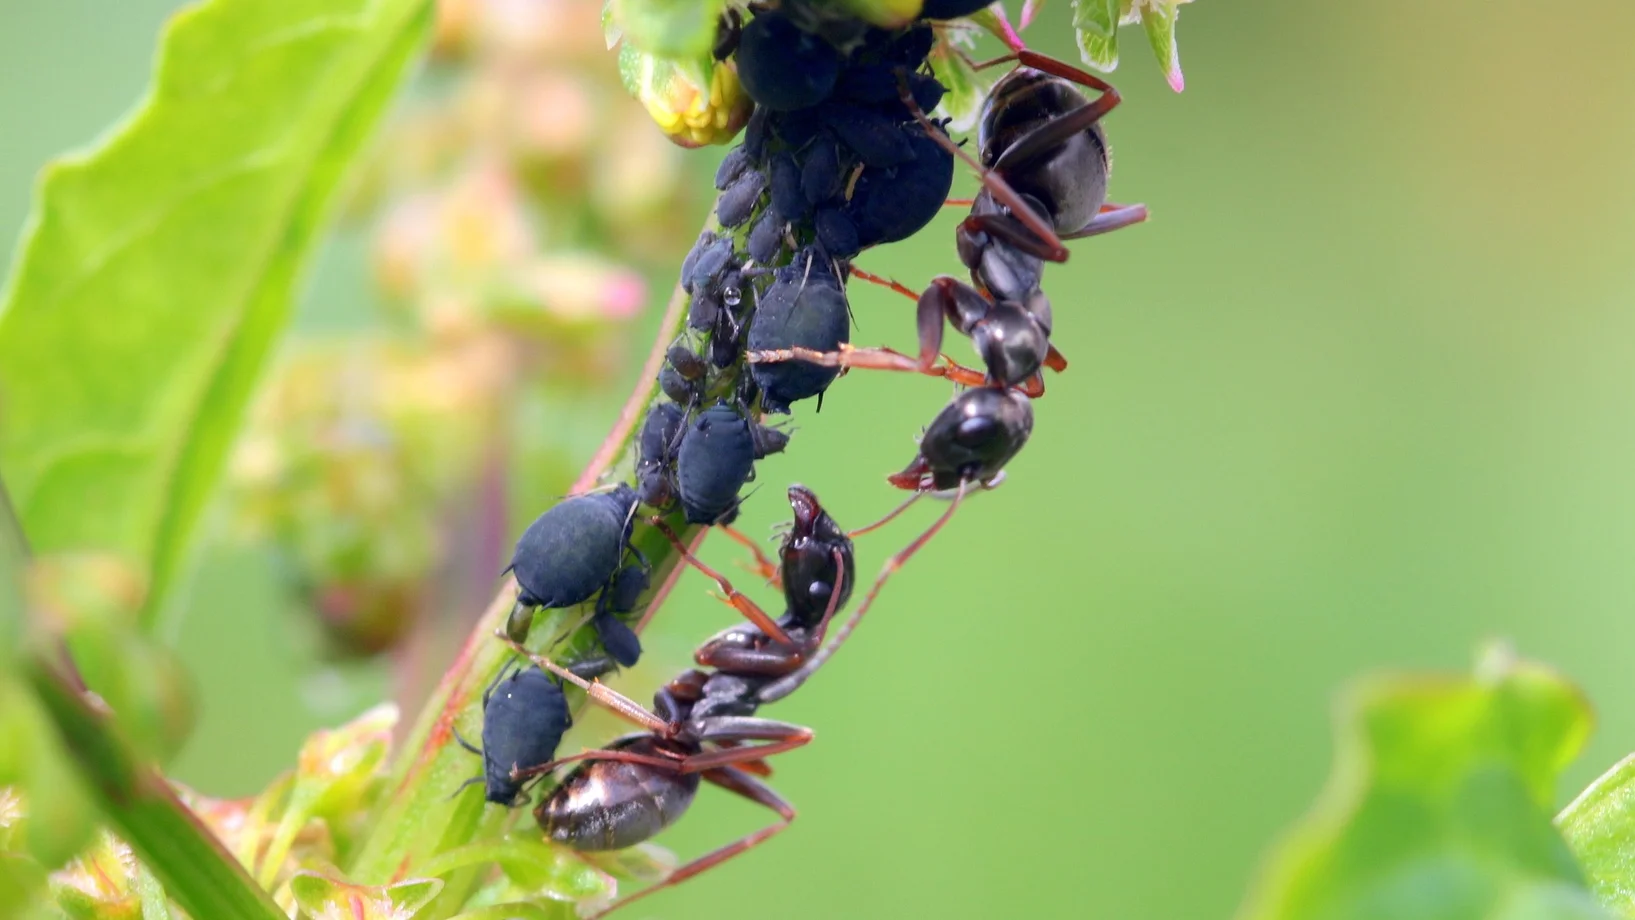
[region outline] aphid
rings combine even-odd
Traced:
[[[825,40],[798,27],[789,16],[778,9],[759,13],[742,28],[735,58],[739,80],[747,94],[759,105],[774,111],[786,111],[805,108],[821,102],[830,95],[841,70],[842,58],[839,52]]]
[[[717,220],[723,228],[735,228],[749,219],[767,186],[766,176],[758,170],[748,169],[742,173],[720,194],[716,209]]]
[[[953,156],[934,139],[920,131],[906,131],[899,134],[913,158],[889,168],[869,166],[859,174],[844,212],[856,227],[861,246],[865,247],[907,239],[929,224],[944,204],[953,181]],[[924,129],[947,141],[940,125]]]
[[[682,506],[688,522],[694,524],[730,523],[737,515],[739,489],[752,478],[754,461],[780,450],[787,438],[748,419],[734,406],[722,402],[698,414],[682,436],[677,458],[677,478]]]
[[[746,239],[746,249],[749,256],[754,262],[764,265],[773,263],[781,253],[785,242],[785,229],[787,225],[782,216],[775,208],[768,208],[752,227]]]
[[[776,212],[778,220],[785,222],[801,222],[807,219],[811,210],[811,204],[806,198],[802,188],[801,170],[791,154],[785,152],[773,156],[769,168],[769,185],[771,196],[771,209]]]
[[[661,510],[669,507],[675,500],[674,459],[686,413],[681,406],[671,402],[658,402],[653,405],[644,421],[638,437],[638,460],[636,465],[637,495],[642,503]]]
[[[1061,241],[1107,232],[1146,219],[1146,207],[1109,205],[1105,201],[1110,158],[1100,120],[1120,102],[1116,90],[1100,79],[1034,52],[1022,50],[993,62],[1018,61],[1022,64],[1001,81],[985,102],[980,135],[981,164],[971,160],[930,121],[900,86],[900,95],[923,129],[921,139],[965,160],[982,174],[984,188],[955,236],[960,257],[972,273],[975,288],[948,277],[938,277],[919,295],[901,285],[855,270],[857,277],[885,284],[916,300],[920,351],[916,360],[889,349],[850,349],[814,354],[798,348],[749,355],[750,362],[801,360],[833,367],[868,367],[944,376],[966,385],[1021,386],[1033,396],[1043,393],[1042,366],[1062,371],[1067,362],[1051,343],[1051,304],[1039,288],[1043,260],[1064,261],[1068,254]],[[864,248],[872,243],[871,231],[896,232],[897,227],[870,227],[871,219],[902,220],[913,209],[907,201],[888,204],[894,196],[912,193],[912,183],[875,185],[864,171],[846,208]],[[981,373],[949,362],[938,364],[945,323],[972,337],[987,370]],[[1103,94],[1089,103],[1073,84],[1096,88]]]
[[[634,565],[621,569],[599,599],[596,612],[591,621],[600,643],[611,659],[621,667],[633,667],[639,659],[642,650],[639,638],[633,629],[621,619],[620,615],[631,613],[635,608],[640,595],[649,588],[650,580],[645,567]]]
[[[708,362],[692,350],[688,343],[678,338],[677,342],[667,351],[665,363],[661,369],[657,379],[661,391],[672,401],[684,405],[689,405],[696,401],[701,391],[708,372]]]
[[[482,748],[477,748],[456,734],[457,741],[468,750],[483,757],[483,776],[467,781],[463,786],[479,782],[484,784],[486,801],[510,807],[516,804],[528,779],[518,777],[515,771],[535,768],[552,760],[563,735],[573,723],[561,685],[544,671],[532,667],[502,671],[483,694]]]
[[[748,347],[753,353],[799,348],[831,353],[850,340],[849,305],[843,289],[827,259],[810,247],[802,255],[777,272],[775,282],[760,296],[748,336]],[[750,374],[761,390],[763,410],[770,412],[787,412],[791,403],[822,394],[839,373],[838,369],[805,362],[751,363]]]
[[[612,577],[619,568],[628,544],[638,497],[630,485],[620,484],[613,491],[572,496],[551,508],[534,521],[519,538],[508,570],[514,574],[519,584],[518,597],[507,624],[507,634],[516,639],[525,638],[535,607],[547,609],[571,606],[591,599]]]

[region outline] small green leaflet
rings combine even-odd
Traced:
[[[1117,30],[1119,23],[1119,0],[1073,0],[1073,18],[1072,22],[1081,56],[1085,63],[1104,72],[1110,72],[1116,69],[1118,62]]]
[[[1140,22],[1148,36],[1149,42],[1171,88],[1178,92],[1184,90],[1184,77],[1180,68],[1175,32],[1180,5],[1192,0],[1073,0],[1073,25],[1082,60],[1091,67],[1104,72],[1114,71],[1119,63],[1118,26]]]
[[[610,34],[616,28],[630,44],[653,56],[672,59],[694,59],[709,53],[714,44],[718,20],[726,5],[726,0],[609,0],[612,11],[612,23],[604,14],[604,32]]]

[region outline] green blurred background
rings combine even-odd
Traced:
[[[1581,681],[1602,723],[1563,796],[1635,746],[1635,309],[1634,67],[1628,64],[1635,5],[1603,0],[1553,7],[1507,2],[1244,3],[1204,0],[1184,9],[1179,31],[1188,91],[1169,93],[1136,31],[1117,77],[1127,102],[1108,123],[1118,156],[1114,198],[1151,206],[1151,224],[1078,246],[1072,262],[1047,276],[1069,372],[1051,379],[1032,442],[999,492],[973,500],[944,535],[893,582],[855,643],[806,691],[773,712],[818,728],[819,743],[777,763],[777,787],[802,809],[796,828],[763,849],[634,911],[643,916],[1226,917],[1266,844],[1308,805],[1328,770],[1331,699],[1347,677],[1377,666],[1464,668],[1481,638],[1502,635]],[[389,684],[380,672],[317,670],[281,646],[273,577],[263,556],[219,542],[204,564],[180,642],[203,692],[203,723],[177,766],[180,778],[217,794],[248,794],[288,764],[306,731],[354,715]],[[159,23],[175,3],[156,0],[8,2],[0,55],[0,219],[8,245],[26,215],[31,175],[48,156],[86,142],[138,97]],[[870,521],[897,500],[881,479],[913,456],[913,437],[948,396],[936,381],[858,373],[833,388],[821,415],[800,411],[794,449],[765,463],[743,526],[754,534],[783,517],[782,483],[812,484],[844,523]],[[636,682],[662,679],[703,635],[734,618],[689,574],[649,636],[653,653]],[[955,268],[951,214],[916,240],[859,260],[914,285]],[[303,321],[315,324],[369,296],[354,244],[327,253]],[[664,842],[689,855],[750,829],[760,814],[712,794]],[[859,341],[910,344],[908,304],[868,289],[854,295]],[[1055,0],[1031,40],[1065,55],[1067,3]],[[860,547],[865,572],[910,538],[905,525]],[[716,540],[705,556],[730,566],[734,546]],[[601,416],[610,422],[623,393],[607,393]],[[696,154],[702,178],[719,152]]]

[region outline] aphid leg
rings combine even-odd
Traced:
[[[857,627],[872,605],[887,580],[932,539],[946,524],[958,509],[967,492],[967,483],[962,481],[947,510],[910,544],[887,560],[863,602],[839,628],[832,639],[810,657],[800,669],[763,687],[757,697],[764,703],[770,703],[782,698],[797,689],[829,660]]]
[[[974,170],[995,199],[1009,209],[1012,215],[1034,234],[1041,246],[1040,258],[1055,262],[1066,262],[1069,251],[1064,247],[1047,220],[1024,201],[996,169],[986,168],[954,142],[926,116],[915,101],[905,79],[899,77],[899,96],[930,138]],[[1048,125],[1029,133],[1028,138]]]
[[[451,728],[451,732],[456,740],[466,751],[481,756],[482,750],[465,739],[458,730]]]
[[[536,665],[561,679],[584,689],[590,698],[619,716],[647,730],[667,736],[673,733],[671,725],[640,704],[596,680],[588,680],[511,640],[502,631],[495,634],[516,653],[526,657]]]
[[[1062,239],[1067,240],[1080,239],[1109,232],[1146,221],[1149,215],[1147,208],[1144,204],[1124,205],[1103,204],[1098,214],[1084,227],[1071,233],[1062,234]]]
[[[726,596],[726,602],[774,641],[786,645],[794,644],[786,632],[763,610],[751,599],[737,590],[726,577],[693,555],[671,528],[661,518],[653,518],[649,521],[668,538],[674,548],[685,562],[716,582],[717,586]]]
[[[865,526],[848,532],[846,537],[853,539],[878,529],[899,516],[926,494],[921,491],[917,491],[879,520]]]
[[[969,208],[975,204],[975,198],[960,199],[954,198],[944,199],[944,207],[964,207]]]
[[[663,880],[614,902],[597,916],[602,916],[662,889],[675,886],[764,842],[789,826],[796,816],[796,810],[776,794],[772,789],[743,770],[728,767],[706,772],[703,777],[706,781],[776,812],[781,817],[778,822],[743,837],[679,867]]]
[[[747,352],[749,363],[774,363],[798,360],[829,367],[870,369],[917,373],[933,377],[945,378],[964,386],[981,386],[987,384],[987,375],[982,371],[951,362],[926,366],[917,359],[887,347],[872,347],[860,348],[843,343],[839,351],[825,352],[801,347]]]
[[[781,572],[777,564],[772,561],[755,541],[743,533],[728,525],[719,525],[718,529],[731,539],[746,548],[753,554],[755,561],[754,566],[746,566],[768,582],[781,588]]]

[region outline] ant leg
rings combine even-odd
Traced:
[[[954,142],[925,115],[913,98],[906,81],[899,78],[899,96],[921,127],[932,140],[977,172],[983,184],[997,201],[1007,207],[1016,218],[1043,243],[1046,253],[1039,257],[1054,262],[1066,262],[1069,253],[1047,220],[1025,202],[996,169],[986,168]],[[1025,137],[1031,137],[1050,125],[1046,124]]]
[[[673,734],[672,725],[640,704],[596,680],[588,680],[544,657],[536,654],[507,637],[502,631],[497,631],[496,636],[515,652],[526,657],[539,667],[558,677],[583,689],[590,698],[619,716],[647,730],[666,736]]]
[[[876,275],[858,268],[854,265],[851,269],[851,275],[856,278],[874,284],[887,287],[911,299],[917,300],[921,296],[899,282],[882,276]]]
[[[754,540],[729,525],[718,525],[718,529],[734,541],[745,547],[754,555],[755,563],[752,569],[769,582],[781,587],[781,573],[779,567],[771,560]]]
[[[866,534],[883,526],[899,516],[922,497],[926,493],[917,491],[882,518],[870,524],[847,533],[849,539]]]
[[[797,689],[828,661],[857,627],[878,596],[886,581],[933,538],[955,513],[966,495],[968,482],[962,481],[948,509],[917,538],[902,550],[888,559],[863,602],[840,627],[832,640],[819,650],[798,670],[762,688],[757,695],[762,704],[777,701]]]
[[[951,198],[943,200],[943,207],[973,207],[975,203],[975,198],[967,199],[962,199]]]
[[[680,762],[680,773],[704,772],[741,763],[760,761],[808,744],[814,737],[812,730],[803,726],[763,718],[740,716],[721,716],[706,719],[698,740],[706,742],[733,742],[732,747],[686,756]],[[769,743],[756,745],[739,745],[747,741],[765,741]]]
[[[822,618],[801,644],[792,646],[748,647],[708,640],[696,650],[694,660],[699,666],[742,675],[764,676],[770,679],[784,676],[799,668],[810,654],[820,646],[829,624],[837,609],[843,592],[839,590],[832,590]],[[832,550],[832,557],[837,571],[845,571],[845,561],[840,549]],[[710,737],[711,741],[722,741],[721,737]],[[764,740],[758,735],[747,740]],[[767,752],[763,748],[760,755],[765,756]]]
[[[779,643],[786,645],[794,644],[786,632],[763,610],[752,600],[737,590],[725,576],[710,567],[692,553],[669,526],[661,518],[653,518],[649,521],[666,536],[683,560],[714,581],[719,589],[726,595],[726,602],[770,638]]]
[[[1062,239],[1067,240],[1079,239],[1102,234],[1146,221],[1150,214],[1144,204],[1126,205],[1116,205],[1104,204],[1097,216],[1082,228],[1071,233],[1062,234]]]
[[[1022,50],[1015,55],[1019,64],[1095,90],[1101,95],[1079,108],[1049,120],[1025,134],[1003,152],[993,164],[993,170],[1002,172],[1022,165],[1056,148],[1066,140],[1090,128],[1120,104],[1121,96],[1111,84],[1089,73],[1037,52]]]
[[[795,809],[775,793],[771,788],[743,770],[727,767],[705,772],[703,778],[714,785],[768,808],[779,815],[779,821],[758,831],[751,833],[679,867],[663,880],[614,902],[595,917],[603,916],[662,889],[674,886],[749,850],[774,836],[789,826],[797,815]]]
[[[984,372],[951,362],[941,365],[934,364],[929,367],[921,364],[919,360],[886,347],[860,348],[844,343],[839,351],[825,352],[799,347],[785,349],[747,352],[749,363],[774,363],[797,360],[829,367],[870,369],[917,373],[928,376],[945,378],[964,386],[985,386],[988,378]]]
[[[622,762],[654,767],[672,771],[680,771],[680,759],[638,754],[625,751],[602,749],[588,749],[578,753],[555,759],[547,763],[528,767],[514,767],[509,774],[514,781],[530,779],[549,773],[564,765],[587,760]]]

